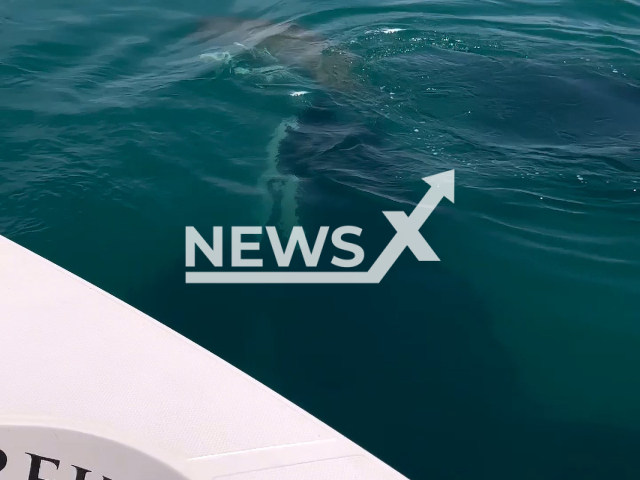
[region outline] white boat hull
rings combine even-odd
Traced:
[[[233,480],[347,480],[403,479],[402,475],[295,405],[211,353],[121,301],[7,239],[0,237],[0,376],[0,450],[7,459],[3,468],[11,480],[36,478],[55,480],[126,480],[159,478],[160,471],[164,480],[200,480],[222,478]],[[33,455],[59,461],[58,467],[50,461],[34,460]],[[40,468],[39,477],[28,477],[34,468]]]

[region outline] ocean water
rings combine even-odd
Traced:
[[[129,1],[5,0],[0,5],[0,233],[77,274],[173,328],[243,370],[312,413],[412,479],[620,479],[640,476],[640,4],[637,0],[437,1],[345,0]],[[366,268],[395,233],[381,211],[411,210],[428,190],[421,177],[455,169],[456,204],[444,200],[421,229],[441,262],[418,263],[408,249],[379,285],[185,285],[184,227],[195,225],[204,236],[215,225],[302,225],[310,235],[321,226],[361,226]],[[297,23],[309,37],[284,57],[238,39],[239,19]],[[319,58],[328,59],[329,68],[309,68]],[[197,266],[208,269],[203,255]]]

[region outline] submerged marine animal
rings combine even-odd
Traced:
[[[358,85],[357,78],[353,72],[357,57],[318,34],[291,22],[275,23],[264,20],[220,16],[202,20],[197,31],[191,38],[206,49],[200,56],[202,60],[216,62],[226,66],[231,64],[235,73],[242,74],[257,73],[268,77],[277,72],[295,72],[312,80],[318,89],[329,95],[354,93]],[[285,171],[281,168],[279,154],[281,142],[286,138],[291,130],[298,130],[299,118],[285,118],[276,129],[267,148],[267,165],[259,180],[258,188],[266,194],[260,215],[263,222],[277,225],[284,236],[288,236],[293,226],[300,224],[297,217],[299,178],[291,171]],[[302,90],[290,93],[291,96],[299,96],[310,92]],[[314,95],[312,109],[317,109],[318,96]],[[249,65],[254,68],[248,69],[237,64]]]

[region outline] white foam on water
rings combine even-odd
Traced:
[[[211,52],[200,54],[199,59],[207,61],[212,61],[228,63],[232,58],[231,52],[226,51],[221,52]]]
[[[377,34],[381,33],[386,34],[391,34],[407,30],[403,28],[382,28],[380,29],[368,30],[363,33],[368,34]]]
[[[305,91],[295,91],[290,93],[290,96],[295,97],[301,96],[309,93],[311,92]]]

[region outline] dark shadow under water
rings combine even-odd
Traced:
[[[379,285],[185,285],[182,257],[152,286],[131,294],[127,301],[261,381],[384,460],[411,479],[606,479],[635,478],[640,472],[640,432],[595,425],[548,421],[522,391],[512,362],[492,333],[491,322],[483,303],[466,281],[448,271],[443,263],[419,263],[407,249]],[[320,226],[356,225],[364,229],[359,243],[367,253],[363,267],[367,269],[395,232],[380,211],[399,209],[398,205],[344,186],[337,173],[349,170],[363,172],[386,167],[373,153],[384,141],[384,135],[376,128],[341,118],[321,103],[301,114],[299,131],[291,131],[280,147],[281,166],[301,179],[298,215],[308,237],[313,237]],[[424,230],[439,229],[453,210],[446,207],[436,209]],[[265,235],[261,250],[267,269],[275,266]],[[202,232],[209,232],[217,220],[210,218],[195,226]],[[197,259],[198,271],[209,267],[202,254]],[[298,251],[291,269],[303,268]],[[328,245],[322,261],[332,258]],[[411,198],[417,202],[428,188]]]

